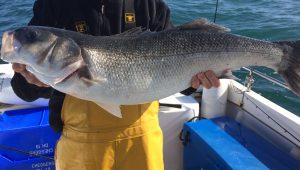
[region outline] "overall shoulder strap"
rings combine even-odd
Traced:
[[[124,20],[124,24],[125,30],[128,30],[132,28],[136,27],[136,21],[134,5],[134,0],[123,0],[124,6],[124,12],[123,16]]]

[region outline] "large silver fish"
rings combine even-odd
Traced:
[[[293,47],[300,42],[293,42],[288,45],[283,45],[230,34],[227,29],[201,19],[186,24],[173,29],[160,32],[142,32],[140,28],[136,28],[115,36],[91,36],[65,30],[45,27],[23,27],[10,32],[4,33],[2,43],[1,58],[6,61],[26,64],[28,70],[34,74],[41,81],[60,91],[82,99],[93,101],[116,116],[121,116],[119,105],[129,105],[148,102],[163,98],[185,89],[190,86],[192,76],[198,72],[211,69],[218,75],[222,75],[224,70],[252,65],[259,65],[274,68],[280,73],[295,93],[300,95],[300,49]]]

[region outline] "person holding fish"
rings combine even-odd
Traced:
[[[13,63],[13,67],[15,74],[11,82],[14,92],[21,98],[27,101],[33,101],[39,98],[50,98],[49,106],[50,110],[49,124],[57,131],[63,133],[57,144],[55,156],[56,170],[68,169],[77,170],[116,169],[147,170],[160,170],[164,169],[163,162],[163,151],[162,132],[158,123],[158,117],[159,105],[157,100],[146,104],[128,105],[121,105],[122,118],[116,117],[108,112],[95,103],[90,101],[77,98],[71,95],[60,92],[45,84],[28,71],[26,65],[17,63]],[[43,26],[61,28],[95,36],[107,36],[121,33],[128,30],[138,27],[152,31],[162,31],[173,27],[170,17],[170,11],[167,5],[161,0],[127,0],[121,1],[101,0],[92,0],[88,1],[78,0],[37,0],[34,4],[33,10],[34,14],[28,25]],[[185,91],[186,94],[201,86],[208,88],[220,86],[219,80],[213,71],[209,70],[204,72],[200,72],[191,78],[191,88]],[[90,77],[87,74],[82,76]],[[86,89],[81,89],[83,93]]]

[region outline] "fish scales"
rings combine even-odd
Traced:
[[[174,82],[183,82],[177,83],[181,91],[189,85],[191,76],[198,72],[200,67],[202,71],[213,68],[219,75],[225,68],[235,68],[242,65],[257,64],[258,61],[263,63],[263,59],[261,55],[265,55],[265,60],[268,65],[274,64],[275,59],[282,55],[281,49],[278,49],[275,58],[269,49],[274,48],[273,44],[264,42],[254,43],[251,38],[241,41],[239,37],[225,36],[208,33],[203,33],[199,34],[187,31],[183,33],[164,34],[148,35],[135,38],[130,37],[126,39],[117,37],[118,41],[113,40],[113,43],[104,44],[104,47],[97,47],[105,50],[98,50],[99,54],[93,56],[102,56],[103,60],[92,60],[95,61],[101,61],[102,66],[98,65],[91,68],[101,67],[96,70],[101,73],[105,72],[108,78],[107,88],[120,86],[117,91],[127,91],[130,93],[137,93],[145,91],[146,88],[150,91],[162,93],[159,89],[167,90],[161,87],[171,88]],[[254,54],[258,54],[257,59],[253,59]],[[253,57],[247,62],[245,62],[249,56]],[[226,49],[227,55],[224,55],[224,49]],[[240,46],[240,49],[234,48],[236,46]],[[118,46],[119,50],[114,50]],[[120,73],[128,73],[126,74],[117,74]],[[245,49],[242,47],[250,47]],[[231,61],[239,61],[235,63]],[[239,60],[234,59],[239,57]],[[146,44],[152,44],[151,46]]]
[[[159,32],[142,32],[140,28],[135,28],[119,35],[109,36],[92,36],[59,29],[44,27],[24,27],[11,32],[6,32],[3,36],[2,42],[1,57],[4,61],[26,64],[28,69],[41,81],[64,93],[83,99],[92,101],[115,115],[120,115],[118,105],[128,105],[148,102],[166,97],[177,92],[184,90],[190,86],[192,76],[200,71],[213,70],[219,77],[228,69],[239,68],[243,66],[256,65],[271,67],[278,71],[296,94],[300,95],[300,54],[299,41],[284,43],[274,43],[227,33],[225,28],[202,20],[197,20],[173,29]]]

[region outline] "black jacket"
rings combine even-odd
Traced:
[[[166,4],[161,0],[38,0],[34,3],[33,10],[33,16],[28,25],[34,25],[54,27],[67,29],[93,35],[110,35],[120,33],[133,26],[140,26],[143,28],[149,29],[152,31],[160,31],[166,29],[171,28],[172,24],[170,18],[170,11]],[[28,84],[24,78],[20,74],[16,73],[12,79],[11,84],[15,93],[21,98],[27,101],[33,101],[39,98],[50,98],[49,103],[50,114],[49,121],[52,128],[57,131],[61,131],[63,123],[61,119],[60,114],[64,98],[64,94],[51,88],[41,88],[34,85]],[[135,23],[130,25],[125,20],[129,9],[130,14],[133,10],[135,14]]]

